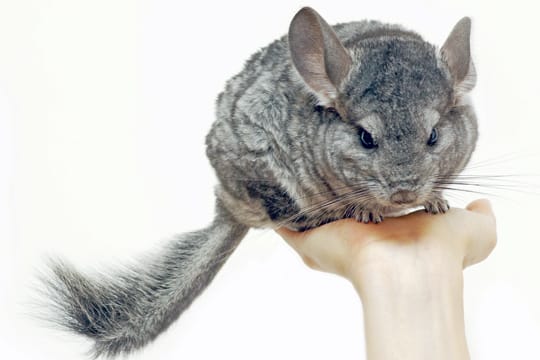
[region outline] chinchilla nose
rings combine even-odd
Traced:
[[[390,196],[390,201],[396,204],[409,204],[414,202],[417,198],[417,196],[415,192],[407,190],[398,190]]]

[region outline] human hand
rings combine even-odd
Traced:
[[[421,262],[427,266],[441,268],[441,264],[457,266],[461,269],[481,261],[489,255],[496,243],[495,217],[488,200],[476,200],[463,209],[453,208],[443,215],[430,215],[421,210],[399,218],[388,218],[380,224],[364,224],[351,219],[341,220],[304,232],[296,232],[283,228],[276,230],[301,257],[308,266],[314,269],[337,274],[352,280],[363,271],[370,271],[400,262]]]
[[[300,255],[306,264],[314,269],[337,274],[350,280],[361,297],[364,311],[367,359],[372,360],[387,359],[438,359],[442,360],[469,359],[464,329],[463,300],[463,268],[481,261],[489,255],[496,243],[495,218],[488,200],[478,200],[471,203],[464,209],[451,209],[444,215],[431,215],[421,211],[397,218],[390,218],[379,224],[365,224],[350,220],[341,220],[301,233],[288,230],[283,228],[276,230]]]

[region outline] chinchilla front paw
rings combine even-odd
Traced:
[[[444,199],[440,198],[437,198],[424,203],[425,211],[429,213],[434,214],[444,213],[448,211],[450,207],[448,202]]]
[[[355,219],[360,222],[367,223],[371,222],[375,223],[379,223],[383,221],[384,218],[382,214],[378,212],[372,212],[364,210],[363,210],[361,211],[360,211],[356,214]]]

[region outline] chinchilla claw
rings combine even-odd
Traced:
[[[425,211],[429,213],[434,214],[444,213],[448,211],[450,207],[448,201],[447,201],[443,199],[435,199],[424,204],[425,210]]]
[[[369,223],[371,222],[376,224],[382,222],[385,218],[379,213],[364,211],[363,211],[358,214],[357,214],[355,218],[358,222]]]

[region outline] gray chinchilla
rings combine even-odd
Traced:
[[[440,193],[468,163],[477,139],[476,117],[466,95],[475,85],[475,70],[470,54],[470,18],[464,18],[458,22],[440,50],[426,42],[417,34],[398,26],[372,21],[351,22],[330,27],[312,8],[303,8],[294,16],[287,36],[275,41],[252,56],[241,72],[230,80],[218,98],[216,119],[206,139],[207,154],[220,182],[216,189],[216,217],[207,228],[179,236],[158,253],[135,266],[128,266],[109,276],[86,276],[61,261],[53,262],[51,276],[45,279],[49,299],[57,313],[54,321],[94,341],[93,356],[128,353],[152,341],[174,321],[207,286],[250,227],[309,229],[341,218],[354,218],[364,222],[381,222],[383,217],[421,206],[433,214],[447,211],[448,205]]]

